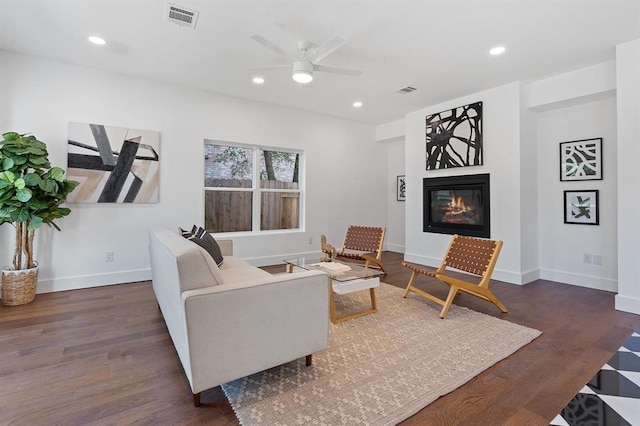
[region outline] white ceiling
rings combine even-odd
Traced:
[[[528,81],[573,70],[592,64],[614,59],[616,44],[640,38],[640,0],[174,0],[173,4],[201,12],[195,30],[180,27],[164,20],[167,2],[162,0],[0,0],[0,49],[24,53],[206,90],[227,95],[380,125],[401,118],[405,113],[457,97],[518,80]],[[258,33],[295,55],[298,41],[307,40],[320,44],[339,33],[350,41],[321,63],[364,70],[361,77],[317,73],[311,86],[302,87],[292,81],[290,70],[280,69],[261,72],[267,82],[260,87],[251,83],[252,67],[282,64],[281,58],[249,38]],[[90,44],[86,37],[93,34],[106,38],[107,45],[100,47]],[[490,57],[488,50],[499,43],[508,49],[501,57]],[[417,91],[406,95],[396,94],[396,90],[407,85],[417,87]],[[350,105],[360,99],[365,105],[357,110]]]

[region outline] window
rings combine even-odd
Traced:
[[[298,152],[255,146],[236,145],[217,141],[205,141],[204,155],[205,159],[204,193],[205,226],[207,231],[212,233],[297,229],[301,227],[300,210],[301,212],[300,167],[302,153]]]

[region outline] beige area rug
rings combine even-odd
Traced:
[[[453,305],[444,321],[437,316],[441,308],[414,294],[404,299],[403,290],[383,283],[377,291],[378,313],[331,325],[329,349],[313,354],[313,366],[306,368],[304,358],[225,384],[222,388],[242,425],[393,425],[409,417],[441,396],[452,391],[497,362],[507,357],[539,336],[542,332]],[[337,312],[356,310],[369,303],[368,290],[336,297]]]

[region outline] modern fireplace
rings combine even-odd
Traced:
[[[490,238],[490,183],[489,174],[477,174],[473,175],[429,178],[423,178],[424,203],[423,220],[423,232],[450,234],[456,234],[479,237]]]

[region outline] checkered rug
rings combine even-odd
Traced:
[[[604,425],[608,426],[619,425],[640,425],[640,329],[638,329],[623,344],[619,349],[601,369],[566,406],[559,415],[554,418],[550,424],[554,426],[558,425]]]

